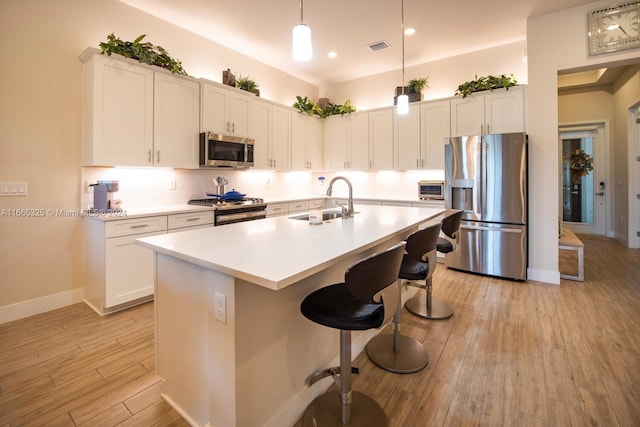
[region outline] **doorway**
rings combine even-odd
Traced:
[[[607,202],[606,155],[606,123],[584,123],[561,126],[559,130],[560,143],[562,158],[562,220],[573,232],[581,234],[606,235]]]

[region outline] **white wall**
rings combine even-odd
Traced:
[[[607,0],[579,6],[555,13],[529,19],[527,28],[529,100],[528,104],[529,108],[530,200],[531,211],[530,218],[530,278],[559,284],[557,238],[559,174],[558,114],[557,78],[559,70],[579,70],[603,64],[638,60],[638,49],[624,52],[589,57],[587,47],[587,11],[610,4]]]
[[[425,100],[452,97],[460,84],[474,79],[478,76],[508,74],[513,74],[519,84],[527,84],[526,42],[521,41],[480,51],[405,68],[405,81],[415,78],[429,76],[429,88],[423,91]],[[402,73],[400,67],[398,70],[364,78],[341,83],[324,89],[322,96],[328,97],[332,102],[343,103],[345,99],[350,99],[353,105],[360,110],[389,106],[393,105],[393,99],[396,87],[401,85],[402,79]]]

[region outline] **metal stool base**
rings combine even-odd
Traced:
[[[441,300],[434,298],[431,301],[431,307],[427,307],[426,293],[420,292],[417,295],[407,301],[405,305],[408,311],[416,315],[427,319],[440,320],[450,318],[453,314],[453,308],[447,303]]]
[[[317,397],[307,408],[304,414],[302,422],[302,427],[323,427],[344,426],[341,421],[341,416],[342,406],[340,401],[339,390],[327,392]],[[351,421],[347,426],[378,427],[384,427],[388,426],[386,417],[381,407],[372,399],[366,395],[352,390],[351,417]]]
[[[371,339],[366,346],[366,350],[369,357],[376,365],[385,370],[395,373],[414,373],[426,367],[429,361],[427,352],[422,343],[414,339],[401,335],[397,337],[399,351],[394,351],[394,334],[382,334]]]

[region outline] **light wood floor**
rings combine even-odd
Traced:
[[[454,305],[455,316],[445,321],[421,320],[403,310],[403,333],[423,341],[431,357],[428,367],[419,373],[407,375],[392,374],[377,368],[363,353],[355,359],[362,373],[354,378],[353,388],[374,397],[384,408],[391,426],[586,426],[640,426],[640,251],[626,249],[613,240],[580,236],[585,244],[585,282],[562,281],[561,287],[534,282],[520,283],[451,271],[439,265],[434,282],[434,294]],[[187,425],[161,398],[159,379],[154,373],[153,330],[153,304],[148,304],[101,319],[82,303],[0,326],[0,426],[29,425],[145,426]]]

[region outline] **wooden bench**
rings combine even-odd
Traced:
[[[563,235],[559,240],[559,270],[561,278],[579,281],[584,281],[584,245],[569,228],[563,228]]]

